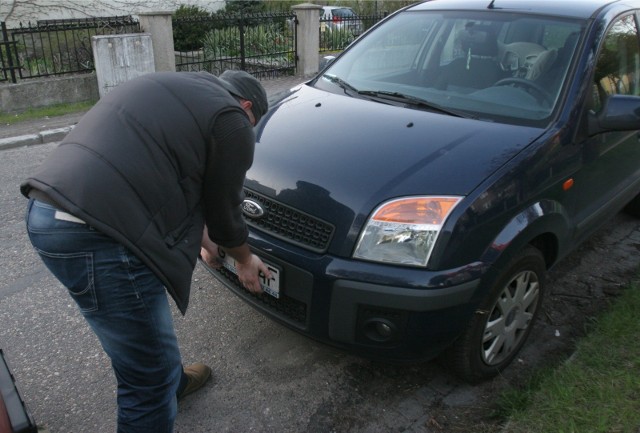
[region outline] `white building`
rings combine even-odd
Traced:
[[[169,11],[173,12],[182,5],[195,6],[213,12],[225,6],[225,0],[0,0],[0,21],[5,21],[9,28],[16,27],[21,23],[26,24],[30,22],[35,24],[36,20],[53,19],[82,18],[130,15],[135,15],[142,12]]]

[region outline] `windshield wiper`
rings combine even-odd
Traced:
[[[351,92],[355,93],[359,93],[358,89],[357,89],[347,82],[337,76],[328,74],[324,74],[322,78],[326,78],[331,81],[331,82],[336,84],[345,90],[351,91]]]
[[[359,90],[338,76],[328,74],[324,74],[323,77],[336,84],[346,91],[349,91],[358,95],[370,98],[375,98],[404,103],[416,107],[424,108],[457,117],[466,118],[477,118],[464,112],[448,109],[415,96],[407,95],[399,92],[389,91]]]
[[[421,98],[404,94],[399,92],[389,91],[362,90],[357,92],[360,95],[405,103],[416,107],[420,107],[457,117],[468,118],[475,118],[475,117],[463,112],[449,109],[425,100]]]

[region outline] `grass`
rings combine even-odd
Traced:
[[[60,104],[41,108],[35,108],[19,113],[0,113],[0,125],[10,125],[25,121],[47,117],[53,117],[85,111],[92,107],[96,101],[89,101],[85,102]]]
[[[640,317],[640,283],[630,286],[608,311],[596,320],[592,332],[578,343],[576,352],[569,360],[557,368],[539,372],[524,389],[507,391],[500,398],[500,416],[508,417],[508,421],[501,433],[640,433]]]

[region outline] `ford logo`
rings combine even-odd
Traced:
[[[247,217],[252,218],[258,218],[262,217],[265,213],[264,209],[262,208],[260,204],[254,201],[249,199],[245,199],[241,206],[242,211]]]

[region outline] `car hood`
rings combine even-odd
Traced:
[[[378,205],[388,199],[411,195],[466,195],[542,133],[540,129],[468,119],[380,103],[319,90],[305,84],[294,88],[273,104],[256,129],[256,145],[253,165],[247,173],[246,187],[332,223],[339,227],[352,227],[355,215],[368,215]]]

